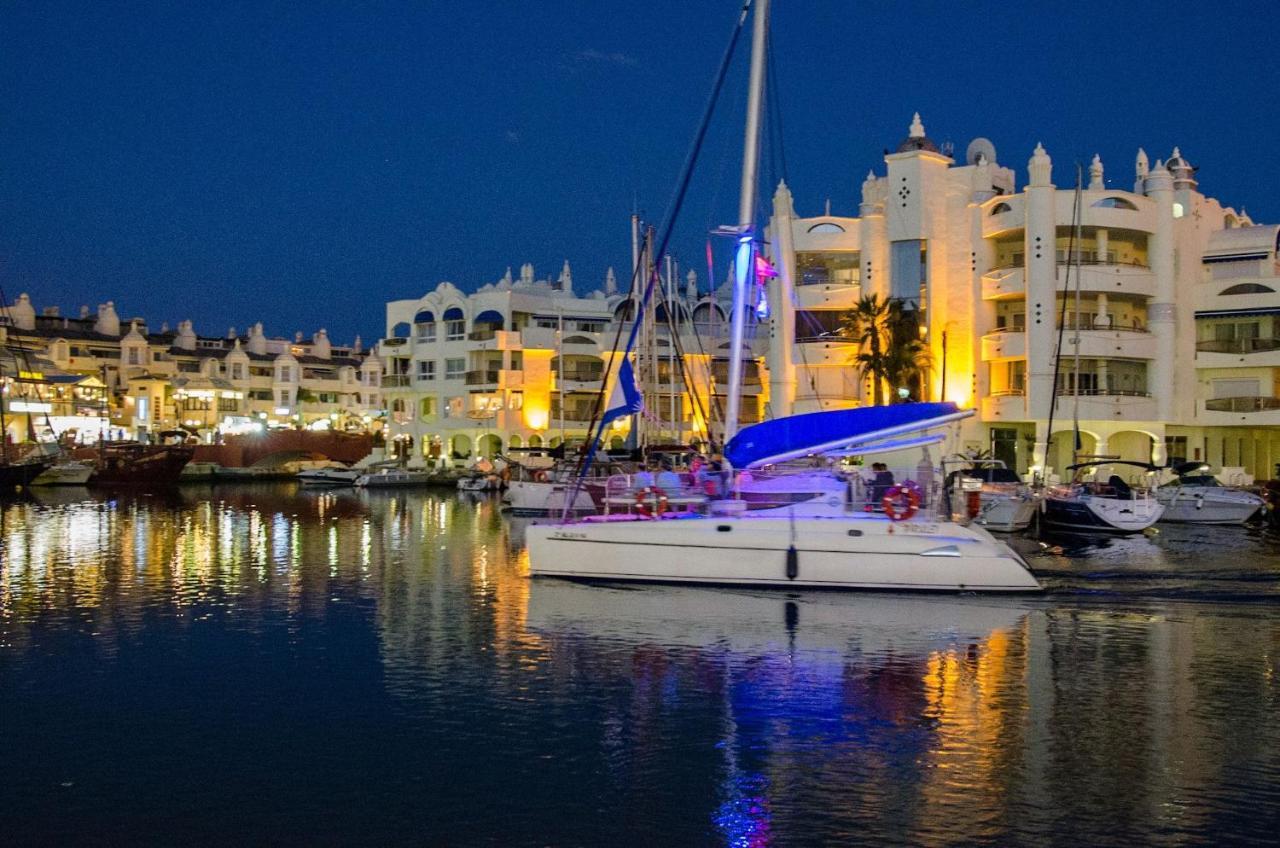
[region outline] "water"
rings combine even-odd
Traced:
[[[1174,529],[1081,551],[1018,542],[1051,592],[1031,599],[741,592],[676,588],[606,588],[528,579],[521,523],[504,520],[493,501],[424,494],[297,493],[288,488],[189,489],[174,497],[51,495],[0,505],[0,842],[6,845],[432,845],[1273,844],[1280,803],[1280,539],[1241,528]]]

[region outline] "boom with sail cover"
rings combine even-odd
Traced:
[[[919,402],[880,407],[869,407],[802,414],[760,423],[741,430],[725,447],[725,457],[737,468],[748,468],[880,442],[890,438],[935,428],[974,415],[974,410],[961,410],[952,402]]]

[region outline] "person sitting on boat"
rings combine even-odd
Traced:
[[[661,466],[661,470],[658,474],[655,481],[655,486],[668,494],[675,494],[680,492],[682,488],[682,483],[679,476],[674,472],[672,464],[668,461],[664,461]]]
[[[650,459],[646,467],[642,470],[636,473],[633,478],[633,486],[637,491],[655,486],[655,475],[658,465],[655,460]]]
[[[871,465],[874,473],[870,488],[870,502],[874,505],[880,503],[886,494],[896,483],[893,473],[889,471],[885,463],[878,462]]]

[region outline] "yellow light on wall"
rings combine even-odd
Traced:
[[[523,410],[523,418],[527,427],[534,430],[544,430],[548,427],[550,418],[549,413],[549,408],[531,398],[526,398]]]

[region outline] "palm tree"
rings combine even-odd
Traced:
[[[874,405],[883,405],[883,384],[889,377],[889,351],[892,345],[891,328],[899,310],[896,301],[881,298],[873,293],[862,296],[852,309],[845,314],[842,324],[842,334],[844,338],[858,345],[859,350],[850,360],[858,367],[862,377],[871,379]]]
[[[859,350],[850,361],[859,368],[861,376],[872,380],[873,403],[878,406],[884,403],[884,383],[909,386],[920,393],[930,370],[930,351],[919,335],[916,315],[904,309],[900,300],[870,294],[862,296],[853,309],[847,312],[842,323],[842,335],[848,340],[858,344]]]

